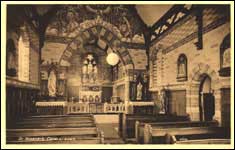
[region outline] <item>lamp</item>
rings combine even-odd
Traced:
[[[116,53],[112,52],[111,53],[110,52],[106,58],[107,63],[110,65],[115,66],[119,61],[119,57]]]

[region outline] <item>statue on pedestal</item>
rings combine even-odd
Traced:
[[[159,113],[163,114],[167,114],[168,112],[168,97],[169,93],[168,95],[169,92],[164,88],[163,88],[160,93],[159,97],[160,103],[160,112]]]
[[[142,87],[143,87],[140,81],[139,84],[137,86],[137,100],[141,100],[142,98]]]
[[[98,71],[97,66],[94,66],[93,69],[93,83],[95,83],[98,77],[97,78],[98,74]]]
[[[133,80],[131,83],[131,99],[132,101],[136,100],[137,88],[137,75],[135,74],[134,73]]]
[[[144,73],[143,76],[143,98],[144,100],[148,100],[148,96],[149,98],[148,93],[148,77],[146,73]]]
[[[55,97],[56,95],[56,74],[54,70],[51,70],[49,75],[48,82],[48,88],[49,96],[51,97]]]

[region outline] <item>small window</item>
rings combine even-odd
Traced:
[[[187,79],[187,57],[183,54],[181,54],[178,59],[177,64],[177,80],[180,81],[186,81]]]

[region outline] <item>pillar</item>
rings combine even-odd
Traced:
[[[221,94],[222,94],[220,89],[216,89],[214,92],[215,102],[215,114],[213,118],[213,119],[218,121],[220,126],[222,125],[221,110]]]
[[[200,119],[199,102],[199,87],[200,83],[196,82],[194,82],[188,87],[187,92],[186,110],[187,114],[189,114],[191,120],[194,121],[199,121]]]

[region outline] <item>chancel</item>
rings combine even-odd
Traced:
[[[102,4],[91,5],[87,4],[27,5],[12,5],[7,5],[6,48],[6,140],[7,144],[156,144],[231,144],[231,113],[230,109],[231,87],[231,47],[230,4],[225,4],[214,5],[184,4],[147,5],[141,4],[130,5]]]

